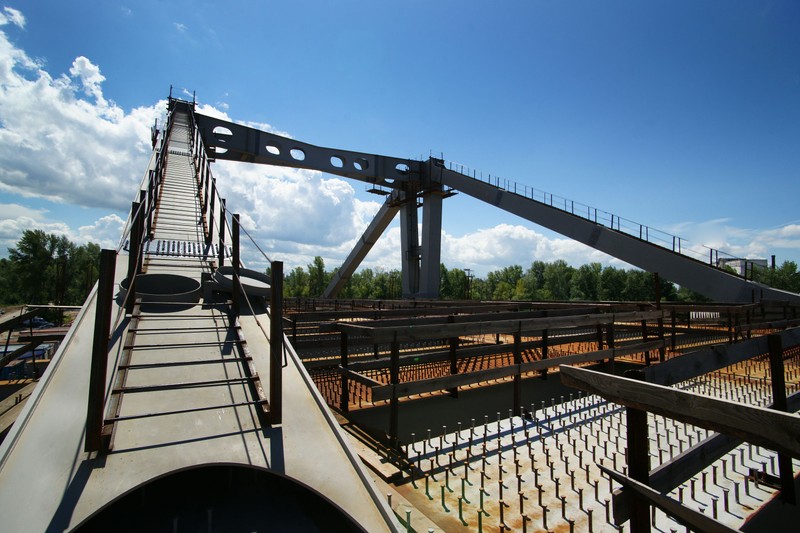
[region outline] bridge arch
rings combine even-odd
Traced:
[[[74,531],[82,533],[106,531],[127,532],[150,531],[295,531],[304,532],[325,531],[362,532],[362,528],[342,509],[319,492],[294,479],[265,468],[249,465],[222,463],[201,465],[176,470],[150,480],[128,491],[104,506],[83,521]]]

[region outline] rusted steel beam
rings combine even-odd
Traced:
[[[756,406],[749,406],[734,402],[701,396],[693,393],[589,370],[561,365],[560,370],[562,382],[566,385],[593,393],[619,404],[644,410],[703,428],[738,437],[745,441],[786,454],[795,458],[800,458],[800,417]]]
[[[116,254],[114,250],[101,250],[100,260],[99,277],[97,289],[94,331],[88,395],[87,418],[85,433],[84,451],[91,452],[100,451],[102,447],[102,436],[105,393],[105,386],[107,375],[108,353],[112,307],[114,296],[114,285]]]

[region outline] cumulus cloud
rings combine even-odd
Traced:
[[[0,149],[0,191],[27,197],[38,197],[61,203],[124,210],[139,182],[150,155],[149,130],[155,118],[161,114],[164,102],[126,112],[104,97],[102,89],[104,78],[99,67],[84,57],[76,57],[68,73],[53,77],[23,51],[12,44],[5,33],[0,31]]]
[[[122,231],[123,221],[151,154],[150,127],[165,108],[164,101],[126,111],[104,94],[101,66],[82,56],[76,58],[66,74],[52,74],[9,40],[5,32],[25,27],[25,17],[17,10],[5,7],[0,14],[0,191],[20,199],[0,206],[0,246],[14,245],[24,229],[34,228],[65,235],[77,243],[98,242],[104,247],[115,247]],[[319,254],[330,269],[341,264],[380,207],[377,201],[359,199],[351,181],[313,171],[219,161],[212,166],[221,194],[228,199],[229,210],[242,214],[242,224],[271,258],[285,261],[287,268],[304,267]],[[442,261],[450,268],[471,268],[480,275],[515,263],[527,267],[531,262],[563,259],[574,266],[594,261],[617,266],[627,265],[574,241],[542,233],[508,215],[509,223],[463,232],[458,228],[445,228],[442,237]],[[762,257],[775,248],[800,248],[800,224],[794,222],[772,230],[759,231],[736,228],[729,219],[675,225],[670,232],[700,243],[750,257]],[[110,214],[76,227],[55,219],[45,209],[26,207],[25,198],[43,198],[60,204],[106,208]],[[364,261],[363,267],[392,269],[400,267],[400,228],[395,220]],[[227,105],[198,103],[198,112],[230,121]],[[243,259],[253,268],[265,268],[266,262],[252,245],[244,250]],[[238,123],[290,137],[269,124],[241,121]],[[175,29],[182,34],[189,28],[175,22]]]
[[[24,15],[20,11],[10,7],[3,7],[3,10],[0,14],[0,26],[4,26],[8,24],[12,24],[24,29],[26,21]]]

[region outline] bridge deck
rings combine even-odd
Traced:
[[[37,389],[0,450],[0,514],[8,531],[70,530],[117,497],[153,479],[185,468],[224,463],[261,467],[303,483],[327,497],[369,532],[394,529],[390,510],[375,489],[287,340],[282,425],[272,426],[261,422],[257,391],[261,384],[248,378],[248,367],[255,371],[265,385],[269,382],[269,346],[263,331],[269,331],[269,319],[262,306],[233,324],[226,305],[150,306],[137,307],[132,316],[121,321],[114,332],[107,380],[106,421],[115,421],[110,453],[97,455],[83,452],[91,346],[97,293],[92,293]],[[154,227],[154,239],[204,242],[201,210],[188,142],[189,130],[178,115],[170,135],[168,164]],[[213,269],[212,258],[145,255],[143,269],[148,273],[176,274],[197,279]],[[122,256],[117,260],[116,284],[127,275]],[[120,294],[111,316],[116,316],[125,296]],[[36,500],[37,512],[20,512]],[[240,335],[247,339],[247,351],[241,350]]]

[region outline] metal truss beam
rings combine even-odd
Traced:
[[[196,117],[197,125],[210,158],[316,170],[394,189],[408,189],[410,183],[419,181],[421,162],[413,160],[316,146],[308,143],[197,113]]]
[[[399,191],[393,191],[387,198],[363,234],[338,271],[337,271],[322,295],[323,298],[335,298],[358,267],[391,222],[400,209],[400,195]]]

